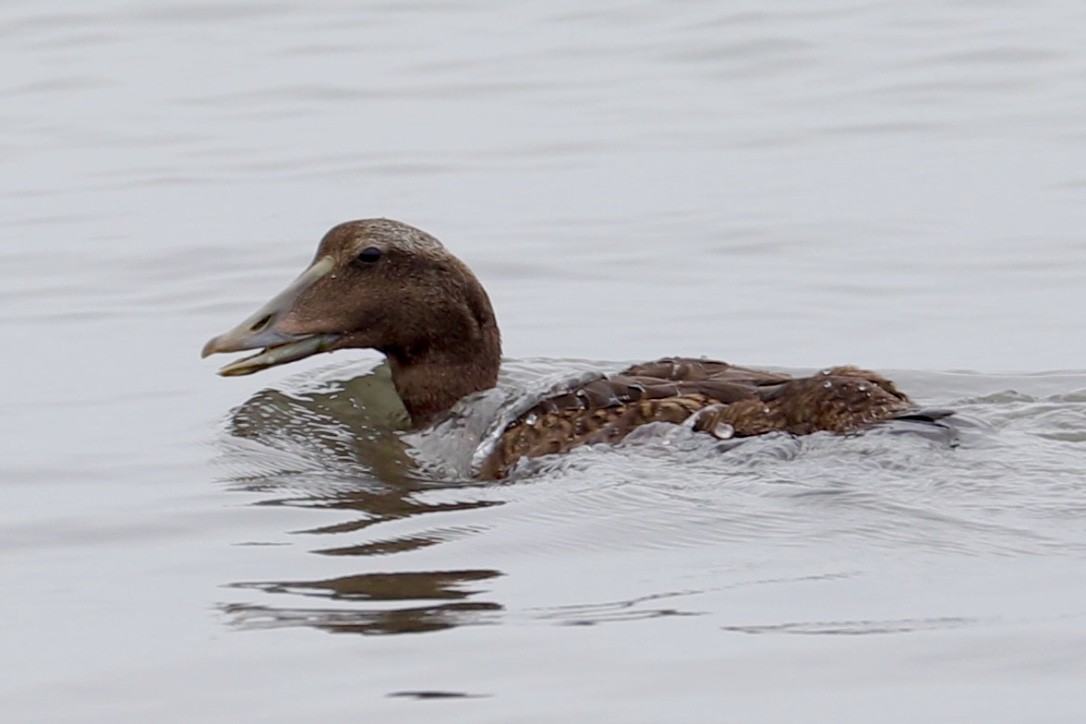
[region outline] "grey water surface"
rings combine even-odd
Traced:
[[[9,0],[0,5],[0,436],[0,719],[6,722],[448,721],[453,722],[1080,722],[1086,713],[1086,6],[1079,2],[538,2],[177,2]],[[882,370],[923,405],[956,407],[972,424],[956,446],[917,435],[766,437],[724,451],[708,436],[656,429],[617,448],[593,447],[539,463],[506,484],[477,484],[425,460],[459,460],[469,450],[457,435],[403,435],[385,369],[373,352],[341,352],[240,379],[219,379],[197,353],[206,339],[240,321],[302,269],[328,226],[369,215],[395,217],[431,231],[474,269],[492,296],[504,334],[504,388],[521,391],[552,377],[679,353],[800,372],[846,362]]]

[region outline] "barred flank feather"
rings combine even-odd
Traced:
[[[655,421],[679,424],[690,421],[693,429],[727,437],[744,437],[778,431],[804,435],[821,430],[845,434],[916,409],[914,404],[889,381],[875,373],[848,366],[827,369],[811,377],[795,378],[782,374],[747,369],[716,361],[670,358],[628,368],[622,372],[543,399],[509,425],[479,474],[485,478],[503,478],[520,458],[563,452],[582,444],[617,443],[639,426]]]

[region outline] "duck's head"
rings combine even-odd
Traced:
[[[407,224],[385,218],[340,223],[325,235],[310,266],[286,288],[234,328],[207,341],[201,355],[259,349],[259,353],[228,364],[218,372],[227,376],[249,374],[316,354],[346,348],[373,348],[388,356],[396,386],[415,422],[425,421],[466,394],[494,385],[500,360],[500,337],[490,301],[472,271],[432,236]]]

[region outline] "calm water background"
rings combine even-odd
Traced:
[[[1086,455],[1086,6],[1079,2],[588,3],[82,2],[8,0],[0,6],[0,336],[3,340],[0,483],[0,700],[5,721],[586,721],[1081,721],[1086,712]],[[236,323],[304,266],[324,229],[347,218],[395,216],[435,233],[478,272],[500,314],[512,385],[592,360],[645,359],[678,352],[803,370],[845,361],[890,370],[923,403],[957,406],[989,428],[956,448],[883,436],[758,441],[722,457],[692,438],[648,439],[619,450],[587,450],[511,485],[415,484],[381,466],[398,441],[377,419],[388,394],[373,355],[342,353],[244,379],[220,380],[196,354],[206,338]]]

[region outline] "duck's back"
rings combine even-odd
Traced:
[[[503,478],[519,459],[563,452],[582,444],[617,443],[641,425],[653,422],[684,424],[721,438],[744,437],[778,431],[801,435],[824,430],[843,434],[914,411],[916,406],[888,380],[875,373],[847,366],[830,368],[809,377],[798,378],[783,374],[749,369],[716,361],[681,358],[671,358],[633,366],[614,375],[547,394],[508,425],[479,472],[481,478]]]

